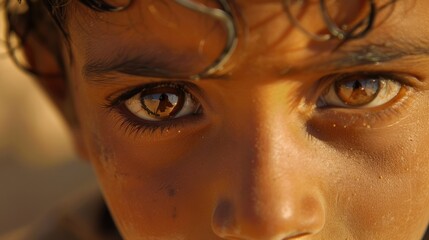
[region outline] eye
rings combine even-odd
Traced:
[[[201,110],[201,106],[188,91],[186,91],[183,87],[174,85],[169,85],[167,86],[161,86],[147,87],[131,97],[124,102],[125,106],[131,113],[140,118],[149,121],[160,121],[178,118],[189,115],[199,113]]]
[[[362,74],[358,74],[356,75],[351,75],[341,76],[328,86],[319,99],[317,105],[319,107],[330,107],[353,108],[371,108],[381,106],[395,99],[400,94],[402,89],[404,88],[402,84],[392,78],[374,75]]]

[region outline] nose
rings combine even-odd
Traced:
[[[241,199],[241,202],[227,199],[221,200],[218,204],[213,215],[212,226],[214,232],[220,237],[224,239],[257,240],[278,240],[297,239],[301,237],[317,234],[323,228],[324,222],[324,210],[321,203],[316,196],[295,191],[286,193],[282,192],[266,192],[262,189],[261,193],[254,193],[250,199]]]
[[[253,150],[243,156],[230,160],[241,162],[231,179],[226,195],[218,201],[212,216],[212,228],[215,234],[223,239],[252,240],[278,240],[297,239],[301,237],[314,235],[321,231],[325,223],[325,212],[324,201],[320,189],[321,185],[314,167],[308,167],[310,161],[304,156],[298,156],[296,148],[300,148],[293,141],[281,140],[281,146],[270,141],[258,141],[258,147],[248,148]],[[291,147],[296,149],[291,151]]]

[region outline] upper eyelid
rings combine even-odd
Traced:
[[[107,106],[111,108],[118,105],[122,103],[126,100],[130,98],[139,93],[146,88],[154,88],[166,86],[170,86],[177,87],[182,89],[193,96],[197,95],[201,96],[204,94],[201,88],[195,84],[189,81],[183,81],[177,80],[175,81],[156,81],[144,84],[134,86],[130,86],[125,89],[115,92],[118,94],[114,94],[107,96],[106,101],[108,102]]]
[[[347,80],[347,78],[358,76],[366,77],[370,78],[371,77],[379,79],[391,80],[399,82],[403,84],[409,85],[413,87],[418,85],[422,82],[419,77],[408,73],[399,72],[383,71],[357,71],[355,72],[340,72],[328,75],[323,77],[318,80],[320,86],[328,87],[331,84],[336,81]]]

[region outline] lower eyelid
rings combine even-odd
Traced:
[[[201,89],[192,83],[176,81],[178,82],[167,82],[151,83],[138,87],[123,91],[123,93],[116,97],[110,96],[106,99],[109,103],[105,105],[107,112],[114,120],[116,127],[127,135],[132,135],[136,137],[143,136],[155,136],[159,140],[165,139],[173,137],[177,137],[177,132],[184,134],[193,132],[203,127],[209,122],[207,117],[205,115],[205,108],[202,107],[201,96]],[[192,114],[185,116],[180,116],[176,118],[159,121],[150,121],[140,118],[134,114],[126,107],[125,102],[137,94],[141,93],[146,88],[152,88],[162,87],[173,87],[182,89],[186,94],[190,96],[191,101],[198,103],[198,111]]]
[[[112,111],[113,117],[115,120],[115,126],[126,135],[137,137],[143,136],[145,137],[149,136],[158,141],[160,141],[171,138],[176,137],[181,134],[184,135],[191,133],[206,126],[209,122],[206,116],[203,114],[190,115],[176,119],[161,121],[146,121],[132,114],[127,110],[125,106],[121,106],[116,111]]]
[[[404,92],[399,96],[390,104],[388,103],[378,107],[372,108],[355,109],[339,108],[325,108],[315,109],[313,114],[309,121],[309,124],[313,124],[321,127],[326,127],[341,128],[345,129],[350,128],[367,129],[376,128],[380,128],[393,125],[408,115],[407,113],[410,109],[418,93],[411,87],[404,86]]]

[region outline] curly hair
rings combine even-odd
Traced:
[[[25,44],[30,36],[35,38],[45,48],[55,56],[59,65],[62,66],[62,60],[60,56],[61,49],[60,45],[61,36],[68,38],[67,32],[64,28],[63,22],[65,15],[65,9],[64,7],[68,1],[66,0],[60,0],[26,1],[25,7],[21,1],[13,0],[5,0],[3,4],[6,11],[6,22],[7,26],[6,31],[6,45],[8,53],[11,58],[19,68],[33,75],[41,75],[37,71],[28,67],[21,63],[16,54]],[[14,43],[18,40],[18,44]]]
[[[8,25],[7,32],[7,45],[9,54],[16,64],[29,73],[38,75],[41,74],[30,68],[23,66],[16,57],[16,52],[19,46],[12,46],[11,41],[11,36],[16,36],[21,42],[20,46],[24,45],[30,35],[35,37],[40,43],[56,57],[59,65],[62,66],[62,59],[60,55],[60,46],[62,46],[60,41],[69,40],[69,35],[65,25],[68,15],[67,7],[72,0],[26,0],[26,11],[20,11],[12,6],[20,5],[22,0],[4,0],[4,6],[6,10],[6,21]],[[333,39],[340,39],[339,47],[347,41],[365,36],[373,27],[374,22],[378,10],[375,4],[375,0],[361,0],[366,2],[370,9],[367,16],[355,25],[350,27],[346,30],[336,24],[330,16],[325,0],[319,0],[319,7],[325,24],[330,33],[319,35],[310,32],[301,25],[298,19],[294,17],[290,10],[290,6],[297,2],[305,2],[305,0],[278,0],[283,2],[284,9],[285,13],[293,24],[307,36],[316,41],[327,41]],[[97,12],[112,12],[124,10],[134,1],[129,0],[120,6],[114,6],[103,0],[79,0],[80,3]],[[174,0],[178,3],[190,8],[196,4],[191,0]],[[233,49],[234,45],[231,41],[230,49],[225,51],[223,55],[216,61],[220,62],[230,54]],[[390,0],[391,4],[397,0]],[[228,2],[228,0],[223,0],[223,2]]]

